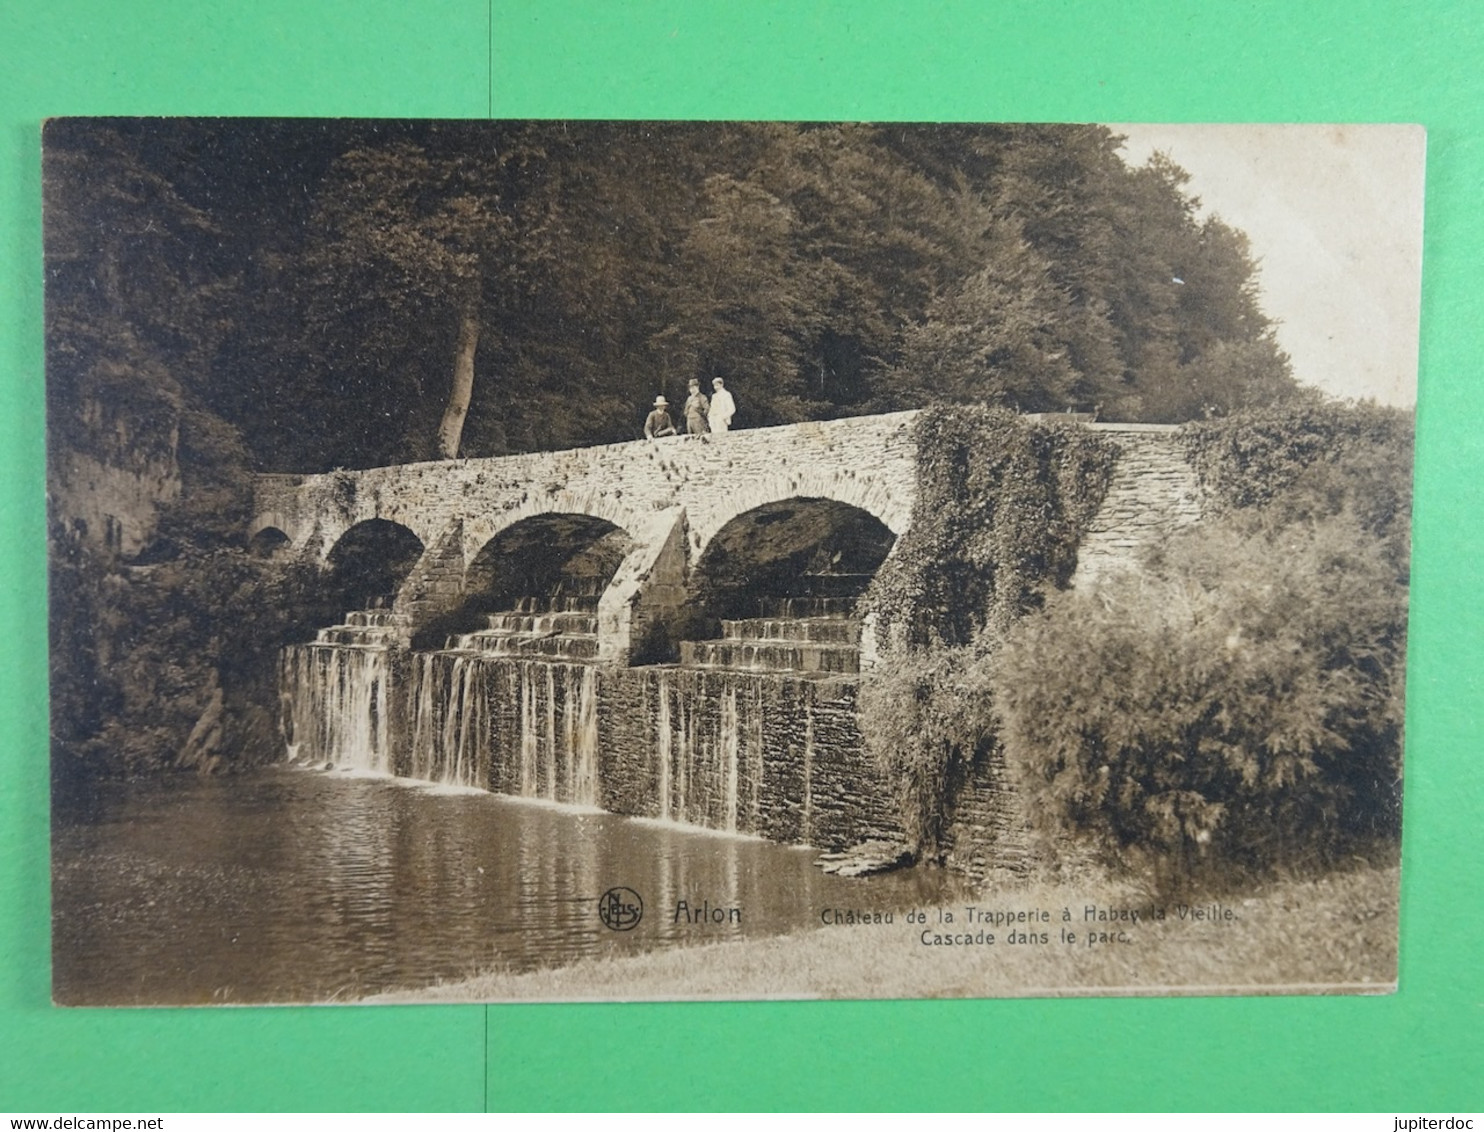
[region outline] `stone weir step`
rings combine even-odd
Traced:
[[[609,582],[606,578],[594,575],[563,575],[556,588],[557,594],[569,596],[588,596],[596,598],[601,595]]]
[[[853,645],[792,641],[722,640],[681,642],[681,664],[686,667],[735,670],[784,674],[823,674],[854,675],[860,672],[860,649]]]
[[[489,630],[536,635],[567,634],[591,635],[597,632],[598,617],[596,613],[567,611],[551,613],[500,612],[487,615]]]
[[[373,609],[348,612],[345,616],[344,626],[355,627],[403,627],[409,623],[407,615],[386,609]]]
[[[569,612],[597,613],[599,600],[598,595],[580,594],[563,594],[549,599],[529,597],[522,598],[517,601],[514,612],[529,614],[539,614]]]
[[[577,661],[595,659],[598,654],[598,643],[596,635],[562,634],[545,634],[535,635],[491,630],[459,635],[449,639],[448,648],[453,651],[474,652],[491,656],[536,658]]]
[[[397,628],[385,626],[369,626],[339,625],[319,630],[314,643],[319,644],[342,646],[375,646],[395,643],[401,639],[401,633]]]
[[[348,647],[386,646],[402,640],[409,622],[405,615],[382,609],[348,611],[343,623],[318,630],[314,644]]]
[[[851,615],[857,603],[857,599],[853,597],[765,597],[756,599],[759,619],[786,619],[843,618]]]
[[[804,596],[823,598],[856,598],[869,587],[874,575],[865,573],[807,573],[798,578],[794,584],[798,586]]]
[[[812,618],[760,618],[722,621],[722,637],[727,640],[744,640],[756,642],[797,642],[860,645],[861,625],[859,621],[842,617],[816,617]]]

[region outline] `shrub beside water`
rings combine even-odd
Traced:
[[[1391,850],[1399,835],[1412,417],[1395,409],[1313,402],[1187,426],[1184,445],[1207,493],[1207,519],[1147,551],[1142,569],[1109,579],[1091,595],[1065,591],[1083,532],[1105,493],[1113,458],[1093,435],[1043,427],[989,409],[933,409],[919,421],[919,492],[914,520],[869,597],[887,650],[860,692],[865,739],[897,791],[903,825],[925,857],[941,849],[952,801],[978,760],[998,743],[1048,857],[1070,846],[1142,870],[1166,891],[1285,869],[1321,868],[1345,856]]]
[[[887,655],[861,684],[859,706],[866,746],[889,779],[907,840],[921,856],[933,857],[943,846],[949,805],[994,737],[992,699],[983,663],[985,655],[978,647],[932,647]]]
[[[1409,414],[1371,407],[1325,405],[1205,423],[1187,430],[1188,449],[1210,491],[1216,517],[1173,537],[1147,557],[1144,571],[1108,580],[1094,595],[1059,594],[1012,629],[989,663],[1000,741],[1035,826],[1068,831],[1094,845],[1110,861],[1145,858],[1165,888],[1244,871],[1323,866],[1343,856],[1394,843],[1399,832],[1411,433]]]
[[[1223,523],[1176,538],[1149,572],[1112,579],[1094,598],[1064,593],[1014,630],[991,661],[1000,735],[1035,826],[1070,829],[1088,838],[1111,860],[1142,854],[1174,876],[1235,864],[1249,869],[1324,862],[1397,829],[1406,599],[1377,545],[1346,515],[1279,531],[1243,532]]]
[[[52,682],[54,773],[60,779],[147,773],[189,765],[205,771],[247,766],[279,758],[282,748],[276,721],[278,653],[282,645],[313,633],[306,626],[329,622],[336,614],[316,567],[301,560],[266,560],[232,548],[183,547],[168,560],[139,568],[110,563],[56,540],[53,555]],[[187,742],[208,712],[215,720],[206,743]]]

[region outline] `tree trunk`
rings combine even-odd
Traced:
[[[474,373],[474,360],[480,332],[478,303],[472,303],[462,312],[456,350],[452,387],[439,429],[438,443],[440,458],[456,459],[472,392]]]

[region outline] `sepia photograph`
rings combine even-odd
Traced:
[[[1385,993],[1397,990],[1404,703],[1425,138],[1420,127],[146,118],[52,118],[43,133],[51,728],[53,1001],[62,1006]]]

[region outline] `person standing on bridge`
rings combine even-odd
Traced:
[[[723,379],[719,377],[713,380],[713,389],[708,416],[710,431],[719,433],[728,431],[736,410],[735,402],[730,392],[725,389]]]
[[[649,439],[676,435],[676,429],[667,411],[668,403],[665,397],[661,395],[656,398],[653,409],[647,418],[644,427],[645,437]]]
[[[690,379],[689,384],[689,395],[685,403],[683,411],[687,434],[692,435],[702,435],[711,431],[708,422],[709,400],[700,390],[699,379]]]

